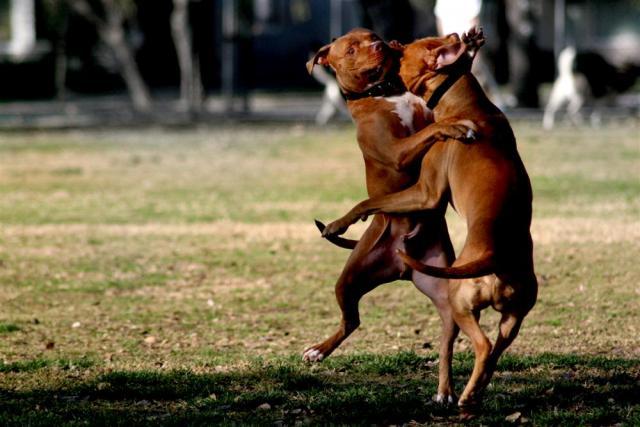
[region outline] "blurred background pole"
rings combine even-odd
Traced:
[[[342,35],[342,0],[331,0],[330,7],[330,38],[338,37]]]
[[[555,0],[554,5],[554,55],[557,61],[559,55],[561,50],[565,47],[565,31],[566,15],[565,0]]]
[[[19,59],[28,55],[32,51],[35,46],[36,40],[35,13],[34,0],[11,0],[11,15],[10,22],[11,34],[10,53],[15,57]]]
[[[190,5],[189,0],[173,0],[173,10],[170,19],[172,36],[177,56],[180,73],[180,97],[179,108],[183,109],[191,115],[199,112],[201,107],[203,90],[200,76],[199,63],[197,56],[193,49],[193,37],[190,22]]]
[[[234,108],[235,67],[236,59],[235,39],[237,34],[237,25],[236,0],[222,0],[222,40],[221,57],[222,65],[221,80],[222,92],[225,104],[225,111],[229,113],[233,112]]]
[[[505,0],[508,24],[510,29],[510,36],[508,41],[509,57],[510,80],[514,94],[517,100],[517,106],[527,108],[539,108],[538,85],[540,81],[538,68],[534,65],[539,58],[539,50],[537,38],[542,8],[542,3],[536,0]]]

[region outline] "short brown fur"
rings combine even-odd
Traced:
[[[477,128],[477,139],[471,144],[454,142],[435,144],[422,159],[420,176],[416,184],[400,192],[372,198],[361,202],[343,217],[327,226],[326,234],[340,233],[358,218],[375,213],[400,214],[434,210],[439,211],[449,202],[461,216],[466,218],[468,234],[463,249],[451,268],[435,268],[404,254],[403,259],[414,269],[440,277],[472,277],[479,274],[492,274],[482,279],[450,280],[448,298],[455,321],[472,342],[476,357],[473,371],[459,402],[462,407],[477,403],[481,393],[490,381],[499,357],[515,338],[524,318],[537,301],[537,285],[532,256],[533,245],[530,233],[532,209],[532,192],[529,178],[517,151],[515,138],[506,117],[489,100],[471,73],[466,73],[455,82],[433,110],[436,124],[464,119],[471,120]],[[463,52],[465,44],[449,37],[421,39],[405,47],[401,61],[400,75],[407,88],[428,100],[447,77],[448,69],[442,67],[442,56],[458,50]],[[479,325],[480,311],[489,306],[502,313],[497,339],[493,346]],[[481,32],[474,30],[462,40],[482,38]]]
[[[360,324],[358,304],[362,296],[379,285],[402,278],[411,279],[422,292],[429,296],[437,307],[443,323],[443,330],[440,347],[440,368],[437,400],[447,402],[453,399],[453,386],[451,378],[451,359],[453,342],[458,332],[449,307],[447,280],[430,277],[407,268],[397,252],[402,249],[421,259],[428,260],[442,266],[449,266],[455,258],[442,211],[424,213],[401,215],[377,214],[351,254],[336,285],[335,292],[342,314],[342,321],[336,332],[324,341],[308,348],[304,354],[305,360],[318,361],[330,355]],[[413,184],[417,178],[419,164],[424,153],[438,141],[453,138],[466,139],[469,131],[468,122],[431,124],[433,119],[423,105],[417,105],[413,115],[413,128],[422,130],[412,134],[393,111],[395,105],[384,97],[366,97],[347,102],[357,128],[357,139],[365,161],[367,190],[371,197],[379,197],[399,191]],[[369,30],[356,29],[321,48],[307,66],[309,72],[316,63],[331,66],[335,72],[341,89],[348,94],[359,94],[388,78],[397,77],[399,55]]]

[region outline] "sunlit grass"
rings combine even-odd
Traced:
[[[248,126],[180,131],[151,130],[0,134],[0,422],[21,424],[96,421],[106,424],[133,422],[142,423],[272,422],[349,423],[456,422],[457,411],[428,403],[436,385],[435,352],[439,335],[439,319],[432,305],[406,281],[385,285],[363,298],[362,327],[321,367],[308,367],[298,361],[302,349],[331,333],[339,318],[332,287],[348,254],[319,238],[312,219],[332,220],[365,196],[363,163],[351,127],[319,129],[299,127]],[[518,411],[537,424],[638,424],[639,403],[634,398],[640,376],[640,270],[637,259],[640,248],[640,144],[635,123],[589,130],[565,128],[549,134],[528,123],[515,125],[520,150],[534,184],[534,234],[536,267],[541,283],[539,300],[500,368],[478,423],[504,423],[504,417]],[[471,358],[469,342],[462,336],[456,344],[456,385],[459,392],[468,375]],[[452,213],[448,219],[456,246],[464,240],[464,224]],[[494,333],[496,316],[487,312],[482,323]],[[356,238],[365,225],[359,224],[350,234]],[[272,409],[255,409],[266,402]]]

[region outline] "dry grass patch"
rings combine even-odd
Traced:
[[[353,407],[366,422],[404,423],[414,419],[428,423],[454,423],[450,410],[426,404],[435,388],[435,352],[441,324],[431,303],[405,281],[382,286],[362,299],[362,327],[321,367],[309,368],[299,363],[300,351],[331,333],[340,320],[332,288],[349,253],[321,240],[312,219],[333,220],[365,196],[362,162],[351,129],[316,129],[248,126],[241,129],[0,135],[0,423],[47,424],[95,420],[104,423],[219,423],[268,422],[353,423]],[[520,124],[515,128],[521,151],[533,181],[535,197],[533,231],[537,272],[541,283],[538,302],[505,360],[487,400],[488,409],[477,423],[499,424],[517,410],[537,425],[610,424],[638,419],[638,405],[624,396],[637,394],[640,311],[640,269],[636,261],[640,248],[639,149],[633,126],[543,133],[536,127]],[[458,386],[467,377],[471,362],[467,338],[456,341]],[[457,248],[465,237],[464,223],[453,213],[447,218]],[[488,311],[481,321],[493,334],[498,317]],[[256,407],[266,402],[273,408],[255,419]],[[356,239],[367,225],[359,222],[348,235]]]

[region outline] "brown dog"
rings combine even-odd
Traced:
[[[453,141],[434,145],[424,156],[419,180],[414,186],[396,193],[371,198],[360,203],[347,214],[325,228],[325,235],[338,234],[360,218],[380,212],[392,214],[434,210],[440,213],[449,202],[466,219],[468,233],[464,247],[452,267],[442,268],[424,264],[405,254],[400,254],[406,263],[415,270],[437,277],[460,279],[492,274],[477,280],[451,280],[449,287],[449,300],[455,321],[472,342],[476,357],[473,372],[458,404],[463,406],[475,403],[491,378],[499,357],[516,337],[523,319],[535,303],[537,296],[537,283],[533,265],[530,229],[532,209],[532,192],[529,179],[518,153],[514,136],[506,117],[488,99],[471,73],[461,73],[449,66],[468,52],[470,46],[454,34],[444,37],[422,39],[403,47],[400,75],[407,88],[428,100],[433,109],[436,124],[451,122],[463,118],[471,120],[478,128],[478,138],[471,145]],[[489,305],[502,313],[497,340],[493,346],[478,324],[480,311]],[[473,29],[464,39],[482,40],[482,33]]]
[[[416,182],[419,164],[424,154],[436,141],[449,138],[469,139],[471,122],[467,120],[458,120],[425,126],[432,123],[432,117],[423,100],[407,92],[398,75],[399,55],[369,30],[356,29],[320,49],[307,66],[310,73],[315,64],[328,65],[333,69],[357,127],[357,139],[365,160],[367,191],[372,198],[400,191]],[[458,332],[449,307],[447,281],[408,270],[397,251],[404,250],[421,259],[443,267],[451,264],[454,256],[442,210],[438,211],[398,216],[376,215],[351,254],[336,285],[336,297],[342,312],[342,322],[337,331],[326,340],[307,349],[304,353],[304,360],[319,361],[331,354],[360,324],[358,304],[362,296],[379,285],[402,278],[409,279],[435,303],[444,324],[440,347],[440,364],[437,400],[447,402],[453,400],[453,387],[451,379],[451,358],[453,342]],[[342,247],[352,247],[356,242],[329,238]]]

